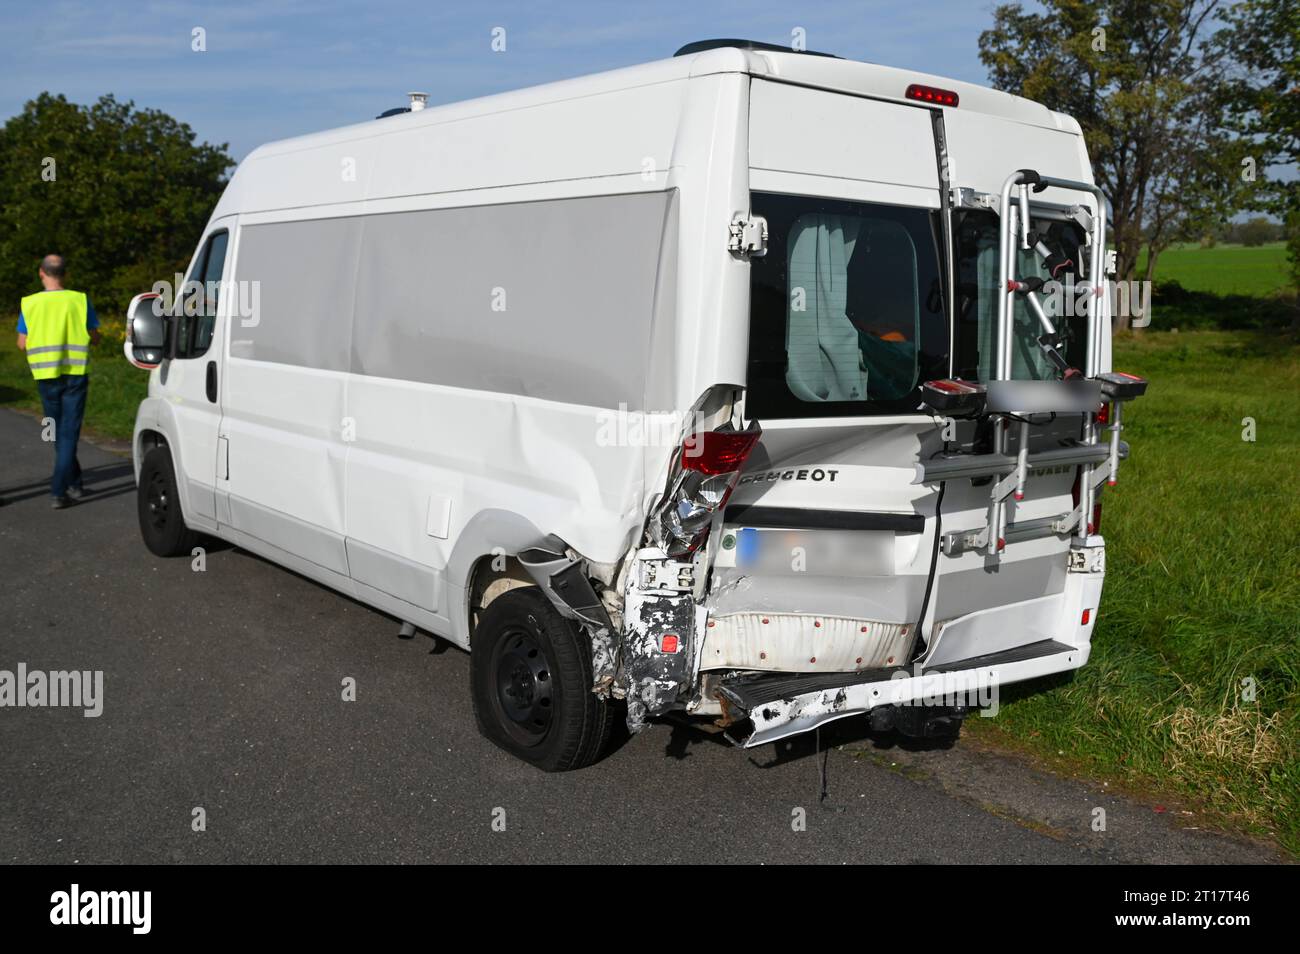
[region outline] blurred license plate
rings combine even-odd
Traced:
[[[821,576],[867,576],[892,575],[894,566],[894,535],[892,531],[826,530],[794,530],[763,528],[725,528],[718,565],[731,565],[751,571],[772,574],[804,573]]]

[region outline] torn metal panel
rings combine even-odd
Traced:
[[[841,688],[819,692],[763,704],[749,714],[754,730],[745,743],[746,748],[752,747],[804,732],[830,721],[867,711],[869,707],[850,706],[847,688]]]
[[[552,534],[538,545],[519,552],[518,558],[521,564],[535,580],[561,614],[582,624],[588,635],[592,646],[593,691],[604,694],[609,692],[617,673],[618,655],[617,632],[604,603],[587,577],[584,562],[557,537]]]
[[[869,674],[860,682],[752,702],[747,708],[744,688],[724,683],[719,689],[734,706],[747,712],[754,730],[744,744],[747,749],[814,729],[822,724],[890,705],[918,705],[927,706],[964,705],[975,699],[985,706],[995,687],[1078,668],[1086,663],[1091,647],[1071,645],[1048,639],[1001,654],[964,660],[948,668],[910,673],[900,670],[887,679]]]
[[[695,567],[690,563],[668,559],[660,548],[649,548],[638,552],[629,576],[624,605],[624,632],[622,650],[622,678],[628,704],[628,727],[634,733],[643,727],[646,720],[675,708],[694,684],[698,668],[699,636],[705,612],[696,603],[693,595]]]

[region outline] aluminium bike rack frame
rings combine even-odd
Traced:
[[[1128,450],[1120,439],[1120,400],[1112,401],[1109,446],[1100,444],[1097,413],[1102,402],[1100,382],[1105,279],[1106,199],[1096,184],[1042,175],[1031,169],[1014,171],[1003,183],[996,211],[1000,217],[999,287],[994,366],[989,388],[989,413],[994,423],[991,454],[959,454],[917,463],[917,483],[951,479],[993,477],[986,525],[980,532],[956,532],[943,535],[942,550],[948,555],[979,548],[995,559],[1004,548],[1008,533],[1006,499],[1012,495],[1021,500],[1030,471],[1072,464],[1080,467],[1079,502],[1071,513],[1059,518],[1034,522],[1033,535],[1074,534],[1087,538],[1093,531],[1090,520],[1097,491],[1103,481],[1114,484],[1119,461]],[[1027,415],[1059,408],[1007,406],[1042,383],[1061,390],[1065,382],[1012,382],[1014,298],[1024,294],[1030,315],[1038,320],[1048,340],[1056,337],[1056,329],[1035,296],[1035,288],[1014,277],[1018,246],[1046,258],[1050,251],[1032,236],[1030,194],[1049,188],[1094,196],[1096,211],[1081,205],[1071,206],[1065,216],[1084,227],[1089,255],[1086,361],[1078,391],[1060,410],[1083,413],[1082,438],[1078,445],[1029,454],[1029,422]],[[1019,422],[1018,454],[1008,455],[1008,432],[1013,419]],[[1014,538],[1025,537],[1031,528],[1012,528]],[[1055,360],[1054,348],[1044,347]]]
[[[1044,176],[1023,168],[1008,176],[1001,189],[999,211],[1000,220],[999,299],[994,380],[1010,380],[1012,376],[1012,323],[1016,290],[1013,286],[1017,231],[1022,249],[1030,249],[1031,212],[1029,197],[1031,185],[1035,193],[1051,188],[1092,195],[1096,202],[1096,212],[1090,212],[1087,232],[1090,251],[1086,358],[1083,373],[1091,381],[1100,373],[1102,322],[1105,318],[1101,298],[1105,285],[1106,198],[1098,186],[1083,181]],[[1004,546],[1006,522],[1006,496],[1013,492],[1022,493],[1028,446],[1028,422],[1021,422],[1017,487],[998,494],[1002,481],[995,485],[991,500],[987,542],[990,552],[999,552]],[[1081,466],[1079,503],[1074,512],[1062,522],[1060,532],[1071,532],[1078,526],[1088,534],[1096,487],[1093,482],[1095,463],[1085,461]],[[1082,444],[1086,446],[1097,444],[1098,430],[1095,413],[1084,413]],[[997,453],[1005,453],[1009,420],[999,415],[994,424],[994,446]],[[1015,188],[1019,202],[1012,207],[1011,194]],[[1043,320],[1042,308],[1031,308]]]

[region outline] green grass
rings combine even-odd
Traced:
[[[1271,243],[1260,247],[1222,244],[1209,248],[1188,244],[1174,246],[1160,253],[1154,280],[1156,284],[1175,282],[1187,290],[1225,295],[1266,296],[1285,291],[1290,287],[1288,264],[1285,246],[1281,243]],[[1137,270],[1139,276],[1145,275],[1146,257],[1144,252],[1139,259]]]
[[[1274,835],[1288,850],[1300,854],[1300,576],[1296,567],[1300,537],[1300,347],[1284,338],[1240,332],[1153,333],[1121,339],[1115,346],[1115,366],[1149,378],[1151,390],[1125,413],[1132,456],[1121,469],[1119,486],[1105,490],[1102,529],[1108,544],[1108,572],[1089,664],[1073,676],[1005,692],[1001,713],[993,720],[969,720],[976,732],[990,732],[1068,767],[1139,790],[1182,799],[1251,832]],[[1245,417],[1255,421],[1255,441],[1242,440]],[[1255,701],[1242,698],[1243,679],[1255,685]]]
[[[123,354],[119,329],[106,324],[103,341],[92,350],[89,373],[91,377],[84,426],[96,435],[129,441],[132,434],[137,407],[147,392],[148,373],[129,364]],[[0,406],[40,412],[41,405],[36,385],[28,370],[25,355],[16,348],[15,314],[0,323],[0,388]]]

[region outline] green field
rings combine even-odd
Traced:
[[[1204,248],[1195,244],[1176,245],[1162,252],[1158,258],[1155,283],[1175,282],[1190,291],[1207,292],[1219,295],[1267,296],[1289,288],[1289,272],[1285,246],[1281,243],[1272,243],[1257,247],[1221,244],[1211,248]],[[1139,259],[1137,273],[1145,275],[1146,259],[1145,252]]]

